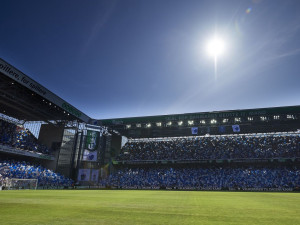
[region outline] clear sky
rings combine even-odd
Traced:
[[[294,0],[159,0],[67,0],[36,1],[26,0],[1,0],[0,29],[0,57],[19,69],[56,94],[93,118],[99,119],[198,112],[296,105],[300,104],[300,0]],[[216,35],[225,40],[226,46],[224,54],[218,58],[217,72],[215,75],[214,61],[205,50],[206,42]]]

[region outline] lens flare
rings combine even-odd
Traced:
[[[224,52],[226,47],[225,43],[222,39],[217,36],[211,39],[211,40],[207,42],[206,48],[208,55],[214,58],[214,64],[215,76],[215,80],[217,80],[218,66],[218,60],[219,56],[221,56]]]

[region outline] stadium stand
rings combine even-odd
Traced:
[[[51,149],[48,149],[45,145],[38,143],[37,139],[34,136],[29,130],[24,128],[8,122],[4,120],[0,119],[0,144],[5,145],[7,145],[18,149],[35,152],[46,154],[51,154]]]
[[[116,159],[121,161],[144,160],[190,160],[233,159],[262,159],[279,158],[283,157],[287,158],[300,157],[300,139],[299,134],[287,134],[283,135],[277,134],[264,134],[258,135],[252,134],[254,135],[222,136],[180,138],[154,139],[142,140],[134,142],[128,142],[122,149],[121,153]]]
[[[19,70],[2,59],[0,59],[0,82],[1,86],[0,91],[0,164],[1,162],[0,176],[2,181],[7,178],[32,179],[38,179],[39,186],[51,187],[55,188],[69,186],[74,182],[68,178],[74,178],[76,175],[78,153],[72,152],[76,149],[77,139],[82,139],[78,134],[79,130],[82,135],[82,124],[89,122],[90,118],[85,114]],[[6,164],[5,168],[2,163]]]
[[[300,106],[292,106],[205,112],[125,118],[119,118],[98,120],[91,118],[5,61],[0,58],[0,183],[9,178],[30,179],[37,179],[40,187],[70,187],[74,182],[82,188],[99,185],[105,187],[136,189],[182,189],[205,190],[271,190],[284,191],[299,190],[300,182]]]
[[[112,162],[111,175],[101,181],[101,185],[111,188],[134,189],[182,189],[205,190],[242,190],[265,191],[286,191],[299,190],[300,146],[300,139],[299,106],[237,110],[165,115],[144,117],[120,118],[102,120],[102,124],[118,132],[128,140],[115,153]],[[118,137],[113,134],[112,139],[112,149],[118,149]]]
[[[6,161],[0,161],[0,169],[2,172],[2,180],[6,178],[32,179],[38,179],[38,187],[49,188],[62,187],[66,186],[70,186],[73,184],[73,180],[70,179],[63,176],[58,173],[56,173],[53,171],[42,167],[42,166],[38,165],[34,165],[24,161],[4,160]]]
[[[300,187],[300,167],[258,167],[253,166],[247,167],[245,166],[233,168],[229,167],[214,167],[216,166],[203,168],[199,167],[165,168],[146,167],[130,168],[123,168],[119,170],[101,184],[127,189],[166,189],[164,188],[173,189],[224,190],[241,190],[254,189],[258,190],[263,189],[270,189],[275,188],[279,190],[287,189],[294,190]]]
[[[101,181],[101,185],[123,189],[182,189],[205,190],[269,190],[286,191],[299,190],[300,184],[300,165],[293,163],[300,158],[300,133],[273,133],[271,134],[255,134],[204,136],[197,137],[136,139],[131,140],[125,144],[120,153],[116,158],[116,171],[110,175],[107,179]]]

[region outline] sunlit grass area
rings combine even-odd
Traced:
[[[187,224],[276,224],[300,224],[300,194],[294,193],[261,193],[239,192],[210,192],[188,191],[148,191],[142,190],[138,191],[132,190],[128,191],[124,190],[42,190],[33,191],[28,190],[22,190],[18,191],[0,191],[0,224],[113,224]]]

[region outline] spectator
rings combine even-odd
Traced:
[[[249,188],[295,188],[300,186],[300,168],[296,167],[279,167],[275,168],[267,167],[245,167],[239,168],[221,167],[203,168],[199,167],[191,168],[186,167],[182,168],[141,168],[124,168],[119,170],[114,174],[110,175],[106,180],[102,181],[102,185],[116,186],[122,188],[151,188],[155,189],[162,187],[185,189],[226,189]]]
[[[44,145],[40,144],[34,136],[29,130],[8,122],[0,119],[0,144],[7,145],[20,149],[30,151],[46,154],[50,154],[52,152]]]
[[[163,140],[150,139],[146,141],[143,139],[133,142],[128,142],[122,149],[120,155],[115,159],[127,161],[142,160],[203,160],[226,159],[239,159],[256,158],[261,159],[287,157],[300,157],[300,139],[299,135],[268,135],[256,136],[252,135],[236,136],[218,136],[204,137],[182,138],[171,138]]]
[[[70,186],[74,183],[73,182],[72,180],[50,170],[42,167],[43,166],[30,164],[27,162],[12,161],[6,160],[8,161],[4,161],[0,162],[0,170],[2,174],[0,175],[4,178],[8,178],[29,179],[38,179],[38,185],[41,186],[50,186],[54,187],[61,186]],[[5,170],[1,170],[1,168],[5,168],[3,167],[7,168]]]

